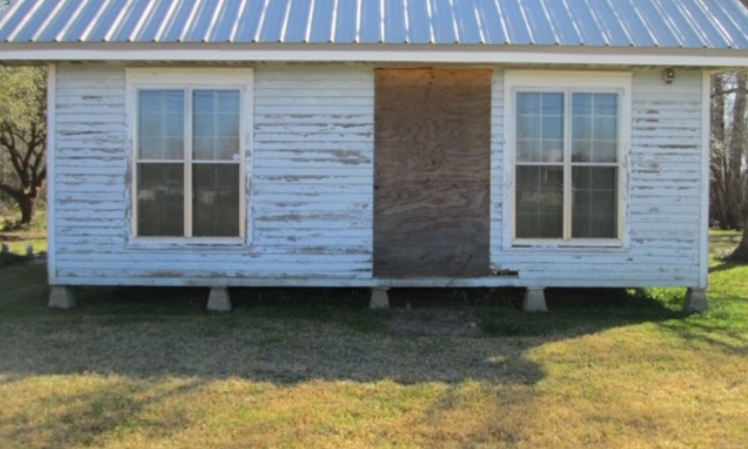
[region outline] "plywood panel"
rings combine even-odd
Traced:
[[[444,70],[422,69],[412,70],[389,69],[375,71],[375,189],[374,274],[379,277],[412,277],[435,276],[469,277],[487,275],[489,270],[491,85],[492,75],[490,70]]]

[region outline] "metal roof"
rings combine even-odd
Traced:
[[[462,44],[668,48],[707,49],[748,49],[748,13],[738,0],[15,0],[0,18],[0,42],[20,43],[87,42],[227,43],[438,44]]]

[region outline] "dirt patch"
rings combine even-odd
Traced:
[[[479,331],[479,321],[470,310],[438,309],[394,309],[392,313],[392,317],[388,324],[388,330],[395,335],[414,336],[431,336],[460,337],[475,336]]]

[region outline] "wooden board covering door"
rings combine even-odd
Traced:
[[[489,275],[490,182],[491,70],[407,69],[380,69],[375,74],[375,146],[374,275],[381,278],[434,277],[476,277]]]

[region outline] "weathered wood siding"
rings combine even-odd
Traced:
[[[57,72],[55,175],[54,203],[56,209],[55,238],[56,283],[65,284],[253,285],[253,280],[304,279],[308,281],[372,279],[373,72],[366,68],[266,66],[255,69],[254,147],[248,166],[248,242],[244,245],[145,245],[131,241],[129,204],[130,154],[125,105],[125,71],[122,66],[60,65]]]
[[[664,285],[697,286],[700,278],[700,244],[702,232],[701,209],[702,169],[702,135],[709,130],[702,129],[702,72],[679,70],[675,82],[669,86],[663,83],[660,70],[634,71],[631,151],[627,156],[626,229],[624,248],[513,249],[504,245],[504,234],[509,228],[501,215],[505,210],[502,203],[503,176],[506,172],[502,166],[503,156],[502,116],[503,92],[501,76],[497,73],[494,78],[494,116],[492,206],[493,219],[492,236],[492,266],[494,270],[509,270],[519,272],[518,284],[544,286],[651,286]]]
[[[380,285],[388,282],[373,278],[374,67],[350,65],[308,66],[259,65],[255,70],[254,144],[248,167],[248,243],[234,246],[188,245],[144,246],[130,239],[130,146],[125,105],[125,69],[116,65],[59,65],[56,74],[53,198],[53,282],[74,285]],[[623,248],[514,249],[504,244],[508,218],[502,200],[506,182],[503,160],[503,71],[497,67],[493,71],[491,142],[491,269],[518,271],[518,277],[492,277],[476,280],[472,285],[589,286],[642,286],[665,285],[697,286],[700,276],[700,242],[702,231],[702,137],[702,72],[681,70],[672,86],[663,84],[658,70],[634,72],[632,146],[627,162],[626,242]],[[429,285],[423,278],[412,284]],[[471,285],[457,280],[451,285]]]
[[[369,279],[372,275],[373,144],[373,72],[368,68],[291,66],[287,67],[259,67],[255,73],[255,120],[251,211],[249,215],[253,228],[253,238],[248,257],[256,262],[254,268],[246,272],[246,276],[290,278],[298,277],[311,278]]]
[[[117,257],[109,254],[122,253],[127,244],[128,216],[128,198],[125,181],[129,171],[128,160],[125,103],[125,70],[105,66],[59,65],[57,69],[55,108],[56,129],[53,150],[54,178],[49,181],[55,185],[52,190],[55,221],[49,228],[54,233],[53,246],[49,248],[50,256],[55,260],[53,277],[58,284],[89,284],[93,278],[113,275],[122,264],[109,268],[105,265],[111,260],[117,262]]]
[[[483,69],[381,69],[375,73],[375,149],[374,276],[379,277],[406,278],[436,276],[467,278],[489,276],[490,128],[491,71]]]

